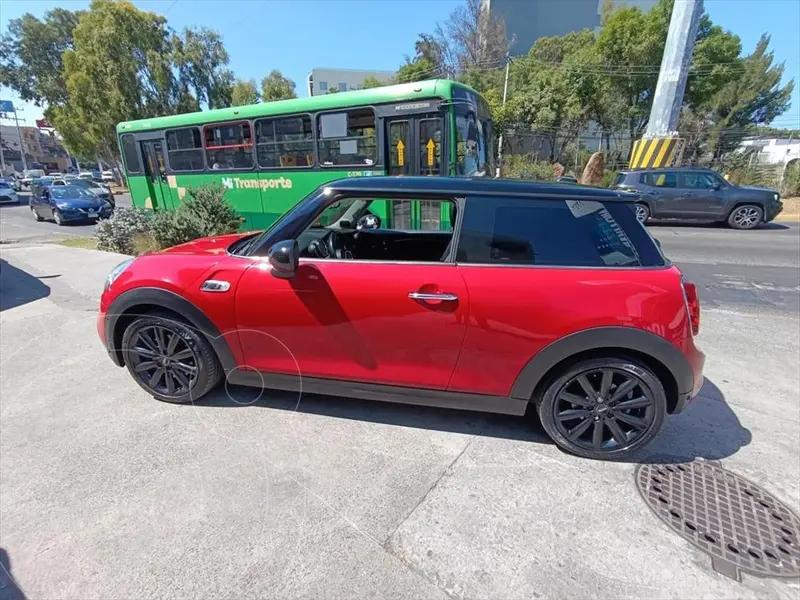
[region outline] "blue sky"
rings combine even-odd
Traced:
[[[260,79],[275,67],[296,82],[298,95],[306,95],[306,77],[312,67],[394,70],[402,63],[404,54],[413,54],[413,45],[419,33],[432,31],[436,22],[444,19],[463,0],[134,0],[137,7],[166,15],[172,28],[181,29],[187,25],[211,27],[221,33],[230,56],[230,66],[238,77]],[[762,32],[771,33],[771,46],[778,61],[786,61],[786,79],[794,78],[796,83],[791,110],[775,120],[775,126],[800,128],[800,0],[705,0],[705,6],[713,21],[741,37],[745,53],[752,50]],[[40,17],[48,10],[57,6],[74,10],[86,8],[90,2],[82,0],[0,0],[0,28],[5,29],[9,20],[29,11]],[[41,115],[41,110],[32,105],[23,105],[25,122],[30,124]],[[11,91],[3,88],[0,98],[18,100]],[[567,9],[569,0],[561,0]]]

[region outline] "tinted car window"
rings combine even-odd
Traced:
[[[53,187],[50,192],[53,198],[58,199],[97,199],[97,197],[86,189],[72,186],[66,186],[64,187]]]
[[[606,266],[651,266],[664,264],[664,259],[648,234],[636,220],[631,206],[625,203],[608,203],[580,200],[524,200],[497,198],[468,197],[457,255],[457,262],[514,265],[573,266],[601,267]]]
[[[640,176],[640,180],[643,184],[656,187],[674,188],[678,187],[677,182],[677,172],[647,172],[649,173],[644,173]]]
[[[696,189],[711,189],[716,182],[715,178],[710,174],[701,172],[684,172],[682,175],[683,179],[683,183],[682,187]]]

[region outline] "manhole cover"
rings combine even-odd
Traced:
[[[636,470],[636,483],[640,493],[647,504],[668,526],[692,544],[712,557],[712,567],[717,571],[737,580],[741,580],[740,571],[763,577],[800,577],[800,520],[791,510],[769,493],[743,478],[722,468],[718,463],[698,461],[690,463],[667,465],[639,465]]]

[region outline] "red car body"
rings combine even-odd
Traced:
[[[665,389],[668,413],[680,412],[701,387],[704,356],[693,341],[700,321],[695,286],[684,281],[679,269],[666,263],[658,268],[593,268],[555,267],[522,268],[454,262],[409,263],[301,258],[290,278],[277,277],[271,258],[261,255],[240,256],[228,251],[248,234],[238,234],[198,240],[137,259],[119,273],[102,295],[97,330],[115,364],[124,365],[122,335],[133,319],[154,309],[169,310],[205,333],[230,382],[274,387],[514,414],[522,414],[555,369],[579,358],[601,356],[611,348],[639,359],[653,371]],[[458,302],[410,300],[410,292],[452,295]],[[202,287],[208,281],[224,283],[226,293],[213,293]]]

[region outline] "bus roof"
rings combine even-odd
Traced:
[[[131,121],[121,122],[117,127],[117,133],[123,133],[206,124],[206,123],[255,118],[267,116],[319,111],[350,107],[435,97],[450,98],[454,87],[472,89],[462,84],[448,80],[437,79],[425,81],[345,92],[218,109]]]

